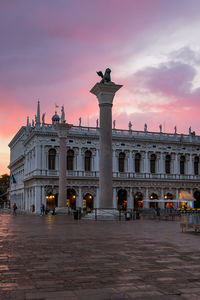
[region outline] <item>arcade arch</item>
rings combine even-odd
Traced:
[[[156,200],[158,199],[158,195],[156,193],[152,193],[149,198],[150,200],[150,205],[149,203],[150,208],[154,208],[154,209],[158,208],[158,202]],[[152,200],[154,201],[151,201]]]
[[[136,194],[135,192],[134,199],[134,209],[136,210],[140,208],[143,208],[143,194],[141,192],[137,192]]]
[[[127,206],[127,191],[124,189],[120,189],[117,194],[117,205],[118,209],[126,210]]]
[[[57,193],[55,194],[51,192],[49,192],[46,196],[46,208],[50,209],[51,210],[52,210],[56,207],[58,206],[58,195]]]
[[[76,209],[76,191],[72,188],[68,189],[67,190],[67,206],[74,210]]]
[[[87,211],[88,212],[92,212],[93,210],[94,205],[93,201],[94,203],[93,195],[89,193],[86,193],[83,198],[83,209]]]
[[[174,207],[173,202],[169,200],[173,200],[173,195],[170,193],[168,193],[164,195],[164,200],[166,201],[165,204],[165,208],[166,208],[170,209]]]
[[[194,208],[200,208],[200,191],[198,190],[196,190],[193,195],[196,201],[194,201]]]

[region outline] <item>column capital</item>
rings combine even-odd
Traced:
[[[72,124],[64,123],[58,123],[60,124],[56,124],[55,127],[55,128],[57,131],[59,138],[67,138],[68,132],[69,130],[72,126]]]
[[[112,105],[112,103],[115,93],[123,86],[121,85],[113,84],[107,83],[109,84],[103,83],[96,83],[92,89],[89,91],[93,94],[98,98],[99,104],[100,105],[106,104],[108,105]]]

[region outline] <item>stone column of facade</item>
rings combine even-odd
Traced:
[[[112,84],[97,83],[91,90],[90,92],[95,95],[98,99],[100,110],[100,142],[99,165],[99,208],[108,208],[113,209],[113,202],[112,179],[112,105],[115,94],[122,86],[110,83]]]
[[[159,166],[160,164],[159,168],[159,172],[160,174],[164,174],[165,173],[164,168],[164,153],[161,152],[160,155],[160,157]]]
[[[99,163],[98,165],[99,161],[99,151],[100,150],[96,149],[95,163],[95,169],[94,170],[98,172],[99,170]]]
[[[94,209],[95,208],[99,208],[99,187],[97,187],[96,190],[95,205]]]
[[[40,186],[36,186],[35,189],[35,196],[34,203],[33,203],[35,206],[35,211],[36,213],[40,212],[41,198],[41,188]]]
[[[189,175],[193,175],[194,174],[193,171],[193,165],[192,154],[189,154],[188,169],[187,175],[188,174]]]
[[[113,150],[113,172],[118,172],[117,165],[117,159],[116,150]]]
[[[144,173],[149,173],[149,163],[148,152],[145,152],[144,168]]]
[[[165,208],[164,195],[164,191],[162,187],[161,190],[161,196],[160,200],[161,200],[159,204],[159,207],[163,209]]]
[[[128,161],[128,172],[133,173],[133,155],[132,151],[130,151]]]
[[[127,209],[133,209],[134,205],[133,193],[133,189],[131,187],[129,192],[127,204]]]
[[[179,191],[180,190],[176,189],[176,197],[177,203],[177,207],[179,207]]]
[[[60,124],[56,124],[56,128],[58,133],[59,139],[59,144],[60,148],[59,155],[59,187],[58,204],[58,208],[66,208],[67,189],[67,185],[66,180],[67,182],[66,171],[66,159],[67,153],[66,148],[67,150],[66,143],[66,142],[68,131],[71,127],[71,125],[66,123],[62,123]]]
[[[117,209],[117,192],[115,186],[113,189],[113,208]]]
[[[82,209],[83,208],[82,193],[82,188],[83,187],[79,186],[78,191],[78,195],[76,203],[76,208],[81,208]]]
[[[149,194],[148,187],[146,187],[145,192],[145,200],[147,201],[143,201],[143,207],[145,208],[149,208]]]
[[[81,148],[78,149],[77,164],[77,171],[82,171],[82,153]]]
[[[178,169],[178,155],[179,154],[175,153],[174,166],[174,173],[175,175],[179,174]]]
[[[45,205],[46,207],[46,200],[45,195],[46,197],[45,193],[45,189],[43,185],[42,188],[42,193],[41,191],[42,195],[41,203]]]

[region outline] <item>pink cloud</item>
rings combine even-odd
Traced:
[[[34,1],[18,0],[16,4],[9,1],[0,1],[0,34],[1,38],[0,75],[0,137],[13,136],[21,125],[26,125],[26,115],[33,119],[36,111],[37,98],[40,98],[42,112],[46,112],[46,119],[50,124],[55,103],[65,106],[67,120],[76,125],[80,116],[86,121],[89,115],[90,125],[95,125],[95,121],[98,116],[98,103],[94,96],[89,93],[90,88],[99,80],[95,72],[109,66],[113,71],[128,60],[133,59],[144,50],[150,49],[153,44],[159,43],[160,38],[174,34],[174,30],[188,26],[193,26],[193,22],[199,19],[200,2],[195,0],[189,1],[185,0],[179,1],[142,0],[138,1],[126,0],[95,1],[89,0],[82,1],[78,0],[68,1],[58,0]],[[200,89],[191,90],[191,83],[196,73],[195,67],[199,64],[199,55],[188,47],[184,46],[169,55],[170,62],[156,67],[150,67],[140,71],[130,78],[118,78],[117,82],[122,83],[131,95],[127,98],[123,97],[127,94],[120,91],[116,96],[113,111],[113,118],[117,119],[117,127],[127,128],[128,121],[131,119],[138,130],[143,129],[143,124],[147,122],[152,130],[156,130],[159,124],[165,119],[172,131],[175,123],[180,130],[187,130],[189,119],[192,125],[198,127],[198,108]],[[140,103],[141,89],[145,89],[147,95],[159,97],[166,100],[157,103],[151,100]],[[129,114],[121,112],[125,106]],[[112,78],[115,82],[116,73],[112,72]],[[134,112],[138,108],[142,113]],[[191,109],[186,111],[186,107]]]

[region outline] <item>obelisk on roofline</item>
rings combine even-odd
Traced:
[[[96,73],[103,79],[99,82],[101,83],[96,83],[94,87],[89,91],[97,97],[99,105],[100,111],[100,145],[99,168],[99,209],[104,208],[113,209],[113,202],[112,179],[112,111],[113,99],[116,93],[123,85],[118,85],[111,81],[110,75],[111,71],[108,67],[104,74],[100,71]]]

